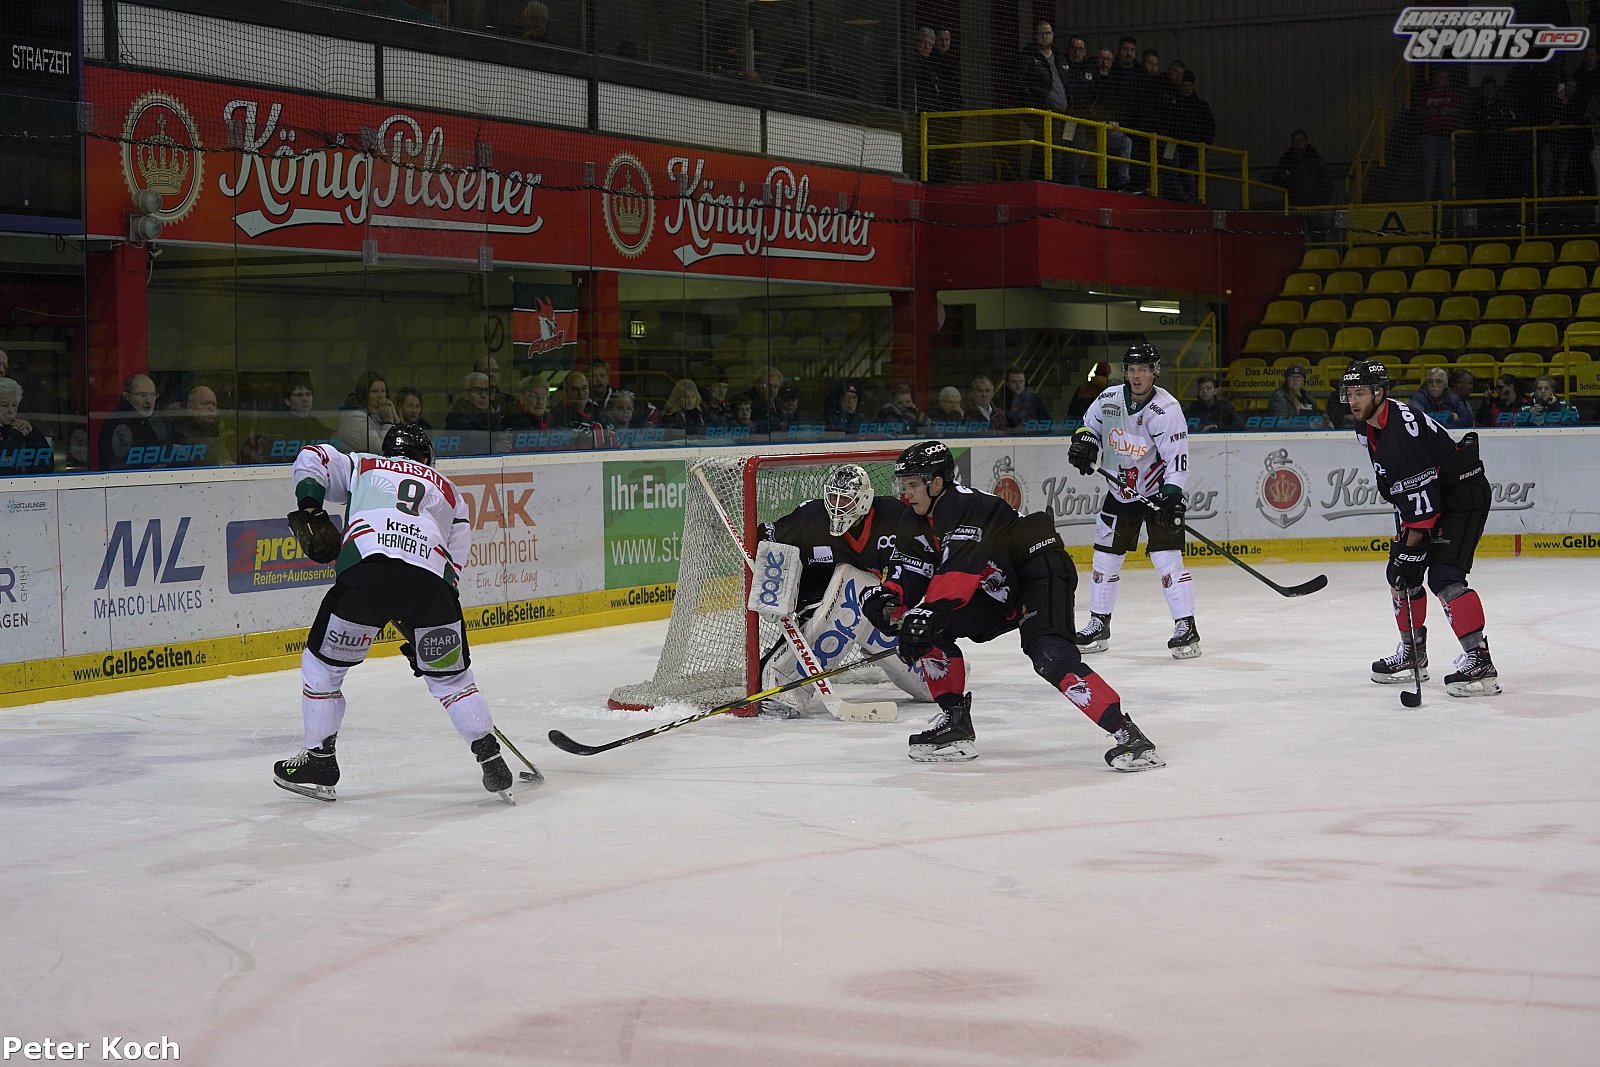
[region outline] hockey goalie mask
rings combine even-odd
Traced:
[[[867,472],[860,465],[846,464],[835,468],[829,474],[823,493],[823,500],[829,519],[830,534],[842,537],[863,516],[870,510],[874,493]]]

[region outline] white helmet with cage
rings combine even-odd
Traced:
[[[843,464],[830,471],[824,486],[823,501],[829,518],[830,532],[833,536],[842,536],[871,508],[874,492],[867,470],[856,464]]]

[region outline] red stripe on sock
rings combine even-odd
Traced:
[[[1121,727],[1123,717],[1120,707],[1120,696],[1108,682],[1093,671],[1087,669],[1083,675],[1068,673],[1060,684],[1061,692],[1093,722],[1107,729],[1114,730]]]
[[[939,696],[953,694],[961,697],[966,691],[965,659],[958,653],[952,656],[939,648],[935,648],[918,660],[918,664],[928,685],[930,693],[936,700]]]
[[[1455,634],[1459,638],[1483,630],[1485,625],[1485,618],[1480,598],[1476,591],[1470,589],[1454,599],[1443,604],[1445,613]]]
[[[1425,623],[1427,615],[1427,601],[1425,592],[1411,601],[1411,616],[1409,621],[1412,627],[1420,630]],[[1403,636],[1408,630],[1408,621],[1405,603],[1396,591],[1391,590],[1391,599],[1398,630]]]

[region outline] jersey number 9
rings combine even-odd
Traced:
[[[420,507],[426,492],[426,485],[418,480],[410,479],[403,479],[397,489],[397,510],[415,517],[420,514]]]

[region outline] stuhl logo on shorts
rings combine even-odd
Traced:
[[[1588,45],[1590,31],[1585,26],[1558,27],[1547,24],[1514,24],[1515,10],[1511,7],[1453,7],[1406,7],[1397,18],[1393,33],[1408,38],[1404,51],[1405,58],[1412,63],[1445,62],[1504,62],[1543,63],[1559,52],[1580,51]]]

